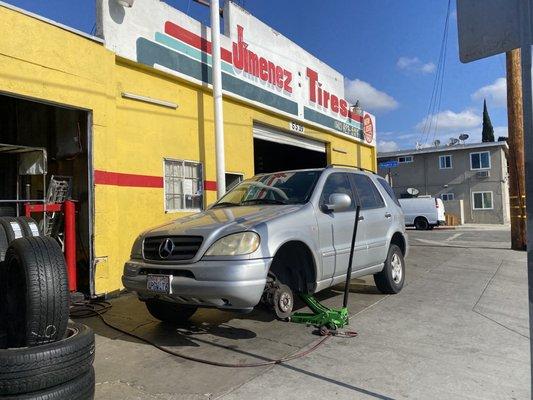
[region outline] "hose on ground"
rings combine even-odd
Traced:
[[[316,350],[329,339],[334,336],[354,338],[358,335],[355,331],[320,330],[321,338],[316,341],[305,350],[297,352],[291,355],[279,359],[250,363],[225,363],[196,357],[172,350],[162,346],[149,339],[123,329],[109,322],[104,315],[112,308],[112,304],[108,301],[102,300],[91,300],[93,301],[74,302],[70,308],[70,316],[74,319],[80,319],[94,317],[99,317],[102,322],[108,327],[112,329],[152,346],[168,354],[191,361],[220,367],[233,368],[240,368],[261,367],[285,363],[305,356]]]

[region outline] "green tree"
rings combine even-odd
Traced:
[[[483,118],[482,140],[482,142],[494,142],[495,140],[494,135],[494,131],[487,108],[486,101],[485,99],[484,101]]]

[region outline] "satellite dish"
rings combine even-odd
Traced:
[[[458,142],[459,144],[459,139],[455,138],[450,138],[449,141],[449,145],[452,146],[457,144]]]
[[[468,139],[469,137],[469,135],[465,133],[464,133],[459,136],[459,140],[464,141]]]
[[[415,196],[419,194],[419,190],[415,188],[409,188],[405,191],[407,191],[407,193],[413,196]]]
[[[435,147],[437,147],[441,144],[440,140],[436,139],[438,140],[433,141],[435,142],[433,143]]]

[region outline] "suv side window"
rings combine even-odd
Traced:
[[[397,205],[400,207],[402,207],[401,206],[393,190],[387,181],[382,178],[378,178],[377,180],[387,193],[390,197],[395,203]]]
[[[352,201],[350,208],[345,211],[354,210],[355,208],[354,193],[353,193],[348,177],[348,173],[331,173],[327,178],[323,188],[320,200],[320,205],[327,204],[329,200],[330,195],[336,193],[343,193],[348,195]]]
[[[352,181],[354,185],[361,207],[361,209],[371,209],[384,207],[385,205],[384,201],[379,192],[370,178],[362,174],[351,174]]]

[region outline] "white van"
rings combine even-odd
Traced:
[[[406,226],[413,226],[419,230],[424,230],[433,229],[434,226],[445,225],[445,212],[444,205],[441,199],[429,196],[419,196],[421,197],[399,199],[404,215]]]

